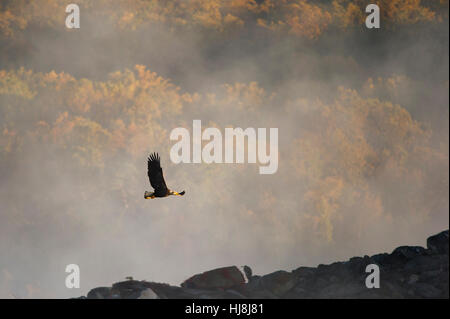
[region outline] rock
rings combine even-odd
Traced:
[[[329,285],[319,291],[318,298],[351,298],[363,292],[367,289],[363,283],[352,282],[347,284],[343,284],[339,283]]]
[[[139,297],[140,296],[140,292],[146,288],[142,286],[141,282],[133,280],[126,280],[128,281],[124,281],[113,284],[112,289],[113,292],[117,292],[123,300],[124,299],[135,299]]]
[[[304,299],[311,298],[311,291],[302,287],[298,285],[286,293],[283,297],[287,299]]]
[[[143,281],[129,280],[130,281],[125,281],[114,284],[111,289],[111,293],[118,295],[122,299],[148,299],[155,294],[158,299],[165,299],[192,298],[192,296],[184,291],[181,287],[177,287],[171,286],[167,284]]]
[[[250,291],[254,291],[261,290],[262,288],[261,281],[261,277],[259,276],[253,276],[251,281],[250,281],[245,285],[244,286],[246,290]]]
[[[111,288],[109,287],[99,287],[97,288],[91,289],[87,295],[87,299],[110,299],[111,297]]]
[[[352,273],[364,273],[367,266],[367,265],[371,263],[370,258],[367,256],[363,257],[356,257],[350,258],[350,260],[348,262],[348,266]]]
[[[249,266],[245,265],[244,267],[243,265],[243,269],[246,277],[248,281],[250,281],[252,277],[252,270]]]
[[[427,248],[433,252],[433,253],[440,254],[448,254],[449,252],[449,231],[447,230],[440,233],[430,237],[427,240]]]
[[[250,298],[255,299],[279,299],[279,297],[275,295],[271,292],[267,290],[263,289],[262,290],[252,291],[250,294]]]
[[[260,281],[263,288],[269,291],[275,295],[280,297],[291,289],[296,285],[296,277],[294,274],[284,271],[278,271],[261,277]]]
[[[227,293],[234,296],[235,298],[233,299],[246,299],[246,296],[245,296],[237,291],[230,289],[225,291],[227,292],[225,293]]]
[[[421,255],[425,254],[425,248],[417,246],[401,246],[397,248],[392,252],[392,255],[397,255],[403,257],[407,259],[411,259],[419,255]]]
[[[408,285],[409,283],[410,285],[415,283],[419,280],[419,276],[416,274],[414,274],[410,276],[408,281]]]
[[[404,264],[404,269],[409,271],[418,272],[422,272],[434,270],[444,270],[443,267],[448,266],[448,256],[442,255],[433,255],[429,256],[423,255],[425,256],[418,256],[410,260]]]
[[[158,297],[156,293],[151,289],[149,288],[145,288],[147,289],[143,290],[138,298],[139,299],[158,299]]]
[[[199,274],[193,276],[182,283],[180,287],[187,288],[208,288],[210,289],[219,288],[223,289],[230,288],[237,285],[241,285],[245,284],[245,280],[240,270],[235,266],[225,267],[216,269]]]
[[[316,272],[316,268],[310,267],[300,267],[291,272],[299,277],[307,276],[311,276],[312,275]]]
[[[157,295],[159,299],[180,299],[193,298],[193,295],[188,291],[187,290],[180,287],[171,286],[167,284],[143,281],[142,283],[144,287],[149,288]]]
[[[441,297],[441,290],[429,284],[425,283],[417,283],[415,287],[415,293],[421,297],[428,298],[437,298]]]
[[[449,292],[448,231],[429,237],[427,241],[427,249],[415,246],[402,246],[395,249],[391,254],[384,253],[371,256],[354,257],[347,261],[312,267],[299,267],[291,272],[283,271],[278,271],[262,276],[254,276],[249,266],[243,268],[245,275],[249,280],[246,284],[243,273],[235,266],[216,269],[195,275],[182,283],[181,287],[160,283],[133,280],[130,276],[127,281],[118,282],[109,287],[99,287],[91,290],[87,295],[87,299],[164,299],[168,298],[173,299],[234,299],[257,298],[266,299],[289,298],[293,299],[300,298],[438,298],[449,299]],[[368,275],[365,271],[367,264],[375,263],[380,266],[380,288],[368,289],[365,284],[365,280]]]
[[[388,258],[389,254],[385,253],[381,253],[383,254],[377,254],[370,257],[372,261],[372,263],[374,263],[378,265],[382,265],[385,264],[385,263]]]

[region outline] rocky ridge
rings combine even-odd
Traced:
[[[427,238],[427,248],[416,246],[402,246],[394,249],[392,253],[383,253],[372,256],[354,257],[347,261],[312,267],[301,267],[289,272],[280,270],[263,276],[253,275],[250,267],[244,266],[242,271],[236,266],[219,268],[195,275],[185,281],[179,286],[172,286],[162,283],[139,281],[129,278],[125,281],[115,283],[110,287],[100,287],[92,289],[84,298],[93,299],[185,299],[231,298],[229,299],[266,298],[276,299],[281,298],[449,298],[449,231],[447,230]],[[366,279],[371,273],[366,273],[366,268],[370,263],[379,266],[379,288],[367,288]]]

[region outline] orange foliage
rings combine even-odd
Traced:
[[[267,111],[276,107],[287,112],[283,126],[292,126],[294,133],[291,139],[283,140],[280,151],[284,160],[274,181],[284,181],[294,187],[281,193],[260,197],[266,191],[264,183],[254,184],[251,178],[240,178],[242,167],[236,170],[236,176],[227,175],[223,165],[193,168],[200,173],[181,172],[177,179],[180,185],[212,190],[217,182],[224,186],[220,198],[207,197],[191,204],[196,210],[207,204],[217,207],[218,218],[226,219],[227,201],[236,201],[245,221],[252,224],[261,220],[274,224],[274,236],[304,231],[324,238],[326,243],[332,243],[343,228],[338,226],[350,221],[357,228],[356,234],[380,221],[399,222],[413,215],[419,222],[427,218],[434,206],[428,203],[440,203],[446,195],[427,190],[448,189],[448,174],[436,179],[436,167],[445,170],[448,165],[448,157],[445,152],[430,143],[431,132],[423,128],[402,106],[375,98],[366,98],[354,90],[341,88],[333,103],[306,100],[290,101],[279,98],[274,106],[275,93],[271,94],[254,82],[227,84],[212,93],[182,93],[178,87],[139,64],[134,69],[114,72],[104,81],[77,79],[65,73],[36,73],[22,69],[15,71],[0,71],[0,93],[2,117],[0,123],[0,165],[9,158],[16,157],[37,144],[44,149],[51,149],[53,156],[68,158],[73,170],[104,174],[100,180],[114,188],[124,200],[124,211],[142,204],[126,195],[132,192],[143,176],[141,167],[142,157],[148,151],[157,149],[167,154],[170,145],[168,129],[181,126],[190,126],[189,120],[202,113],[202,120],[209,111],[218,123],[208,122],[204,125],[223,127],[229,125],[238,126],[241,119],[249,127],[249,121],[256,121],[258,126],[278,127]],[[406,77],[395,76],[387,79],[368,80],[362,91],[369,96],[376,96],[377,87],[382,87],[393,95],[409,82]],[[234,178],[257,194],[255,206],[247,197],[241,199],[230,181]],[[286,196],[294,196],[293,201],[299,203],[302,214],[293,213]],[[229,114],[246,114],[231,124]],[[89,190],[83,189],[83,196],[95,201],[97,197],[89,197]],[[115,165],[121,165],[122,169],[115,171]],[[397,200],[391,199],[393,190]],[[227,237],[223,232],[215,236]]]
[[[253,0],[187,0],[171,1],[153,0],[149,1],[139,0],[116,1],[112,0],[79,0],[78,4],[82,10],[101,21],[110,22],[122,29],[135,30],[141,25],[151,23],[164,24],[172,28],[192,28],[197,27],[207,30],[222,31],[244,28],[255,24],[273,31],[312,39],[318,37],[333,25],[345,29],[363,26],[366,15],[365,7],[374,1],[362,0],[335,0],[329,3],[317,2],[309,0],[267,0],[260,2]],[[0,12],[0,34],[11,38],[16,31],[20,31],[32,25],[48,26],[54,28],[59,27],[66,15],[65,11],[66,1],[58,0],[49,0],[33,1],[17,0],[7,4]],[[440,0],[423,1],[419,0],[380,0],[375,2],[380,6],[383,23],[388,26],[415,24],[421,22],[442,22],[444,18],[448,18],[448,1]]]
[[[307,119],[307,123],[315,123],[311,126],[305,125],[299,134],[303,136],[295,141],[291,161],[295,173],[307,185],[304,197],[307,204],[308,214],[307,222],[329,241],[333,240],[333,224],[342,217],[345,212],[361,211],[363,207],[353,207],[354,203],[363,204],[365,213],[360,216],[355,216],[354,222],[367,226],[374,220],[364,220],[365,216],[381,219],[388,218],[393,211],[409,207],[408,211],[416,216],[426,216],[431,208],[418,199],[423,196],[422,192],[432,180],[427,173],[434,165],[444,165],[443,158],[437,155],[429,143],[430,132],[424,130],[420,124],[412,119],[409,113],[401,106],[375,99],[364,99],[355,91],[341,88],[341,94],[333,105],[325,105],[320,102],[305,107],[303,103],[298,103],[298,108],[290,109],[290,112],[302,112],[296,115]],[[387,199],[394,188],[396,192],[395,204]],[[376,184],[379,179],[386,188],[378,188]],[[434,195],[429,195],[432,202]]]

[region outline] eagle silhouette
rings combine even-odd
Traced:
[[[166,197],[172,195],[182,196],[185,194],[185,190],[179,193],[171,190],[167,188],[163,175],[162,169],[160,165],[160,158],[158,153],[152,153],[148,158],[148,175],[151,186],[154,188],[154,192],[145,191],[144,198],[147,199],[152,199],[162,197]]]

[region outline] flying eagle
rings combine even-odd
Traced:
[[[145,191],[144,198],[147,199],[153,199],[159,197],[166,197],[170,195],[175,195],[182,196],[185,194],[185,190],[179,193],[174,191],[169,190],[166,185],[163,175],[162,169],[160,165],[160,156],[156,153],[152,153],[148,158],[148,175],[151,186],[154,188],[154,192]]]

